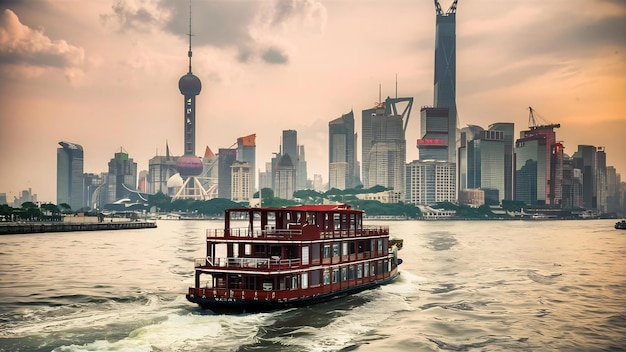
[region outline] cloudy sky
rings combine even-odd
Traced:
[[[309,177],[319,173],[327,181],[328,122],[354,109],[356,117],[379,100],[379,84],[383,97],[396,95],[396,74],[398,96],[416,99],[407,132],[407,161],[418,159],[414,141],[419,137],[419,106],[432,105],[435,22],[435,8],[432,0],[194,0],[192,11],[193,72],[204,84],[197,102],[196,154],[201,155],[207,145],[213,150],[229,147],[241,136],[257,133],[257,167],[262,167],[278,149],[282,129],[297,129],[300,144],[305,146]],[[178,79],[187,72],[187,60],[189,5],[185,0],[27,0],[3,0],[0,4],[0,188],[10,201],[23,189],[31,188],[41,201],[56,201],[56,151],[59,140],[81,144],[85,151],[85,172],[106,172],[108,162],[121,147],[145,170],[151,157],[164,154],[166,142],[175,156],[183,153],[183,100],[177,87]],[[608,162],[626,177],[626,4],[621,0],[459,0],[457,15],[457,100],[460,126],[508,121],[515,123],[516,133],[528,127],[528,106],[532,106],[546,123],[561,123],[556,137],[564,143],[566,153],[573,154],[580,143],[606,147]],[[441,0],[444,11],[453,1]]]

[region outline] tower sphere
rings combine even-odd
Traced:
[[[191,95],[199,95],[202,87],[201,80],[190,72],[180,78],[179,83],[179,89],[181,93],[186,96]]]
[[[203,165],[202,161],[199,157],[191,155],[185,155],[178,159],[176,164],[176,168],[180,176],[184,177],[193,176],[197,176],[201,174],[203,170]]]

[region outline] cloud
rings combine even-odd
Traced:
[[[105,25],[112,21],[117,23],[117,29],[121,32],[133,31],[144,32],[150,32],[155,26],[160,26],[166,19],[168,15],[168,11],[163,11],[155,4],[142,2],[138,5],[128,1],[118,0],[111,8],[113,13],[101,14],[100,18]]]
[[[262,54],[262,58],[266,63],[275,64],[283,64],[288,62],[288,58],[280,49],[276,48],[267,48]]]
[[[23,73],[33,75],[37,75],[49,68],[63,69],[69,79],[77,76],[84,61],[84,49],[69,44],[64,40],[53,40],[46,36],[43,29],[32,29],[22,24],[16,14],[11,9],[5,9],[0,15],[0,68],[5,73],[10,74]]]
[[[325,7],[315,0],[234,1],[230,0],[216,0],[214,1],[197,1],[191,3],[192,19],[192,46],[208,46],[235,53],[234,58],[241,63],[252,63],[256,58],[268,64],[288,64],[286,49],[279,44],[281,35],[295,27],[323,29],[326,18]],[[177,0],[119,0],[112,8],[110,13],[102,14],[101,18],[105,24],[114,24],[120,32],[133,31],[142,32],[163,31],[188,40],[189,24],[189,2]]]

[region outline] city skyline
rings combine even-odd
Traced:
[[[257,134],[257,167],[269,161],[278,144],[282,130],[298,130],[299,144],[306,146],[309,175],[328,175],[328,122],[350,110],[361,111],[379,101],[379,84],[383,100],[388,96],[414,96],[416,106],[432,105],[435,19],[433,1],[397,1],[393,7],[386,2],[325,1],[261,2],[193,2],[194,18],[206,18],[194,23],[194,73],[204,82],[196,116],[196,156],[208,145],[212,150],[229,147],[241,135]],[[56,146],[62,139],[83,145],[85,172],[104,172],[109,159],[121,145],[138,164],[138,170],[147,170],[149,158],[164,154],[167,141],[173,155],[182,155],[183,133],[180,123],[180,95],[176,83],[187,66],[188,3],[180,2],[172,9],[170,3],[97,1],[68,7],[68,3],[7,1],[0,5],[0,156],[7,166],[0,169],[0,192],[6,192],[9,200],[21,190],[31,188],[41,201],[55,201]],[[626,62],[625,58],[626,4],[610,1],[573,1],[552,3],[512,1],[495,12],[490,1],[459,1],[457,15],[457,105],[460,127],[470,124],[486,126],[496,122],[515,122],[515,137],[529,126],[527,106],[532,106],[549,122],[562,124],[557,136],[571,157],[579,145],[605,146],[608,164],[616,167],[618,173],[626,173],[626,160],[619,155],[626,149],[626,141],[621,137],[626,131]],[[407,161],[417,159],[416,139],[420,138],[419,121],[414,116],[407,128]],[[361,131],[361,119],[356,118],[355,131]],[[444,10],[453,2],[441,1]],[[383,27],[376,19],[386,19]]]

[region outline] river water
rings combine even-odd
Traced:
[[[397,351],[624,350],[626,346],[626,231],[613,229],[614,220],[581,220],[573,221],[372,221],[367,224],[388,224],[393,235],[404,240],[400,278],[390,285],[312,306],[261,314],[215,315],[186,301],[184,295],[193,281],[193,258],[204,256],[204,228],[220,228],[220,221],[158,221],[158,229],[58,233],[0,236],[0,351]]]

